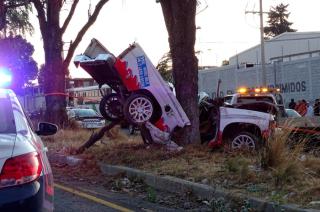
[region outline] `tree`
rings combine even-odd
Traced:
[[[60,25],[60,13],[63,6],[66,2],[65,0],[30,0],[33,4],[37,12],[37,15],[43,40],[45,57],[45,64],[43,69],[44,85],[44,91],[46,95],[46,119],[51,122],[62,125],[66,116],[65,109],[66,103],[64,94],[66,85],[65,79],[68,74],[68,68],[76,48],[89,28],[94,24],[102,8],[109,0],[99,0],[95,7],[95,9],[91,15],[90,13],[88,20],[79,31],[76,37],[70,45],[69,49],[65,58],[62,57],[63,45],[62,37],[67,29],[72,18],[76,10],[79,0],[73,0],[68,14],[62,25]]]
[[[281,3],[275,7],[271,8],[268,14],[268,21],[269,26],[264,27],[264,32],[267,38],[269,39],[285,32],[293,32],[297,31],[297,30],[290,27],[293,23],[287,20],[290,14],[287,10],[288,4],[285,5]]]
[[[183,143],[191,143],[200,141],[199,126],[199,112],[197,103],[198,85],[198,61],[195,55],[195,49],[194,51],[196,29],[195,20],[197,4],[197,0],[159,0],[161,5],[164,18],[169,37],[170,53],[172,57],[172,63],[174,83],[178,101],[179,101],[191,122],[191,125],[184,128],[180,138]]]
[[[165,53],[167,54],[164,54],[158,63],[156,67],[156,68],[159,72],[164,80],[168,81],[169,82],[173,83],[172,68],[172,59],[170,53]]]
[[[229,60],[226,60],[226,59],[222,61],[222,66],[226,66],[229,65]]]
[[[9,69],[12,74],[12,83],[11,88],[15,90],[15,91],[19,93],[23,87],[27,84],[32,80],[36,79],[38,71],[37,64],[32,57],[34,51],[34,47],[24,39],[20,36],[13,37],[12,35],[8,37],[0,40],[0,50],[1,48],[0,54],[1,62],[0,67]]]
[[[28,0],[0,0],[0,31],[3,30],[4,32],[4,36],[6,36],[7,32],[10,31],[10,33],[17,34],[21,33],[24,34],[28,31],[31,35],[33,31],[34,30],[32,25],[29,21],[29,13],[32,9],[31,5],[30,5]]]

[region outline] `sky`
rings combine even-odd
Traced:
[[[96,38],[111,52],[116,55],[120,53],[133,42],[138,42],[150,58],[155,66],[163,55],[169,51],[168,36],[163,17],[161,5],[153,0],[109,0],[101,11],[96,22],[88,31],[74,53],[79,54],[83,53],[92,38]],[[259,18],[258,14],[245,14],[245,11],[259,11],[259,0],[201,0],[203,6],[199,8],[196,18],[197,34],[195,50],[201,52],[198,56],[200,66],[205,65],[220,66],[223,60],[228,59],[234,55],[251,47],[260,43]],[[268,12],[271,6],[275,6],[281,3],[285,4],[289,4],[288,11],[290,12],[289,21],[293,23],[292,28],[296,29],[300,32],[309,31],[320,31],[320,0],[263,0],[263,10]],[[98,0],[81,0],[74,16],[63,38],[64,42],[68,42],[75,39],[78,32],[88,19],[88,11],[90,1],[92,13]],[[32,22],[36,30],[32,36],[27,36],[27,40],[33,44],[35,48],[35,52],[33,56],[40,66],[44,61],[43,44],[36,17],[33,17]],[[72,77],[89,77],[84,71],[71,64],[69,68]],[[64,19],[67,15],[71,0],[66,0],[67,4],[61,13],[61,26]],[[68,43],[65,43],[64,49],[68,50]],[[265,15],[263,20],[267,21],[267,15]]]

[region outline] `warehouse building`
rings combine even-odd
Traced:
[[[320,32],[286,32],[269,40],[265,41],[265,55],[266,63],[272,63],[276,61],[281,62],[285,62],[294,60],[320,56]],[[260,45],[257,45],[236,55],[231,57],[229,61],[229,65],[244,64],[261,64],[261,60]]]
[[[296,100],[305,99],[311,102],[320,97],[320,32],[286,32],[270,40],[265,42],[265,46],[267,83],[268,87],[276,87],[280,88],[287,104],[292,97]],[[221,67],[203,70],[199,70],[199,90],[205,91],[214,97],[218,95],[217,93],[218,81],[221,80],[219,95],[222,96],[228,94],[234,93],[237,88],[241,86],[254,87],[262,85],[260,44],[229,58],[229,65]]]

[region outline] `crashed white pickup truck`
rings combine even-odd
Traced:
[[[270,113],[262,112],[251,110],[235,108],[231,106],[224,104],[223,98],[214,100],[210,99],[208,95],[200,91],[199,96],[200,122],[200,130],[202,141],[209,141],[209,147],[213,147],[226,146],[231,149],[241,149],[239,148],[257,149],[262,145],[271,134],[275,123],[274,114]]]

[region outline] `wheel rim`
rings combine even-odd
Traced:
[[[153,107],[151,101],[143,97],[140,97],[136,98],[132,101],[130,103],[128,108],[130,117],[131,117],[134,122],[139,123],[143,123],[149,120],[151,117],[153,113]]]
[[[234,149],[239,149],[244,148],[255,149],[255,142],[253,138],[247,135],[245,135],[241,134],[234,138],[231,144],[231,148]]]
[[[118,98],[118,97],[115,96],[110,98],[106,101],[105,107],[105,111],[109,117],[110,116],[112,118],[118,118],[118,114],[120,109],[119,108],[120,102]]]

